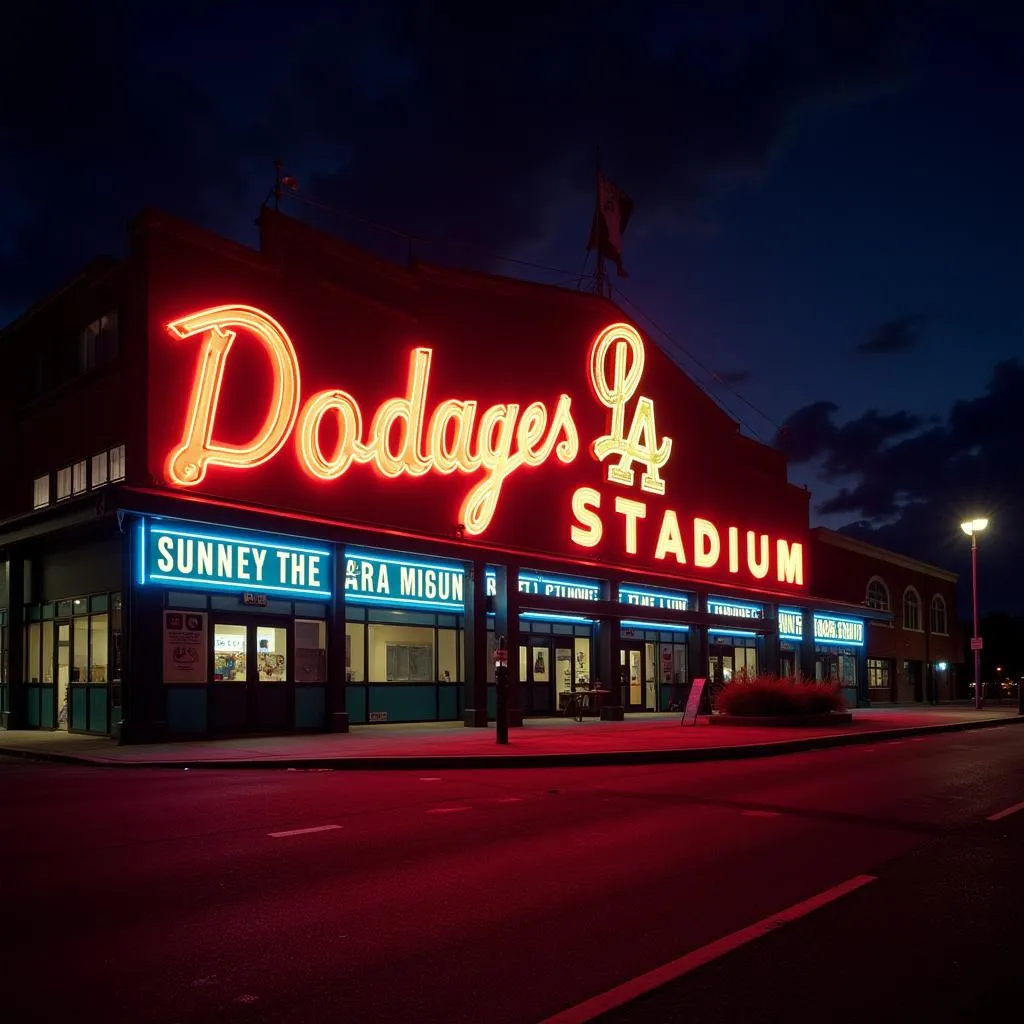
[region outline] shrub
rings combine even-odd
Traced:
[[[799,680],[768,675],[749,677],[741,673],[718,693],[717,709],[725,714],[741,716],[782,716],[822,714],[844,710],[844,701],[839,684]]]

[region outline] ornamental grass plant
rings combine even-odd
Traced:
[[[836,683],[809,681],[766,674],[754,676],[741,672],[718,692],[716,711],[733,716],[792,716],[825,714],[846,710],[840,686]]]

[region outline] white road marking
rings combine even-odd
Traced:
[[[762,818],[772,818],[780,816],[780,812],[761,810],[745,810],[740,813],[744,816]]]
[[[509,797],[505,797],[498,800],[499,803],[506,803],[521,802],[522,798],[513,796]]]
[[[467,811],[471,809],[469,806],[454,806],[450,807],[445,807],[429,809],[426,813],[433,814],[439,814],[460,812]]]
[[[342,829],[342,826],[335,824],[328,824],[328,825],[274,832],[267,834],[271,837],[276,838],[283,838]]]
[[[785,924],[790,923],[876,880],[875,876],[859,875],[762,920],[708,944],[603,993],[565,1010],[545,1020],[541,1024],[585,1024],[631,1001],[687,974],[731,952]]]
[[[1024,800],[989,816],[986,821],[997,821],[1007,817],[1024,809]]]
[[[421,777],[418,781],[441,781],[440,777]]]

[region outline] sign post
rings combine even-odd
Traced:
[[[497,647],[494,653],[495,674],[496,682],[496,742],[500,745],[508,745],[508,688],[507,684],[508,662],[508,653],[504,646],[505,639],[504,635],[497,635],[496,639]]]
[[[706,677],[702,677],[693,680],[692,684],[684,710],[683,716],[680,724],[684,725],[688,724],[695,725],[701,700],[707,681]]]

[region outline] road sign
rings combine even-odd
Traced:
[[[983,637],[971,637],[971,651],[979,651],[983,650]]]

